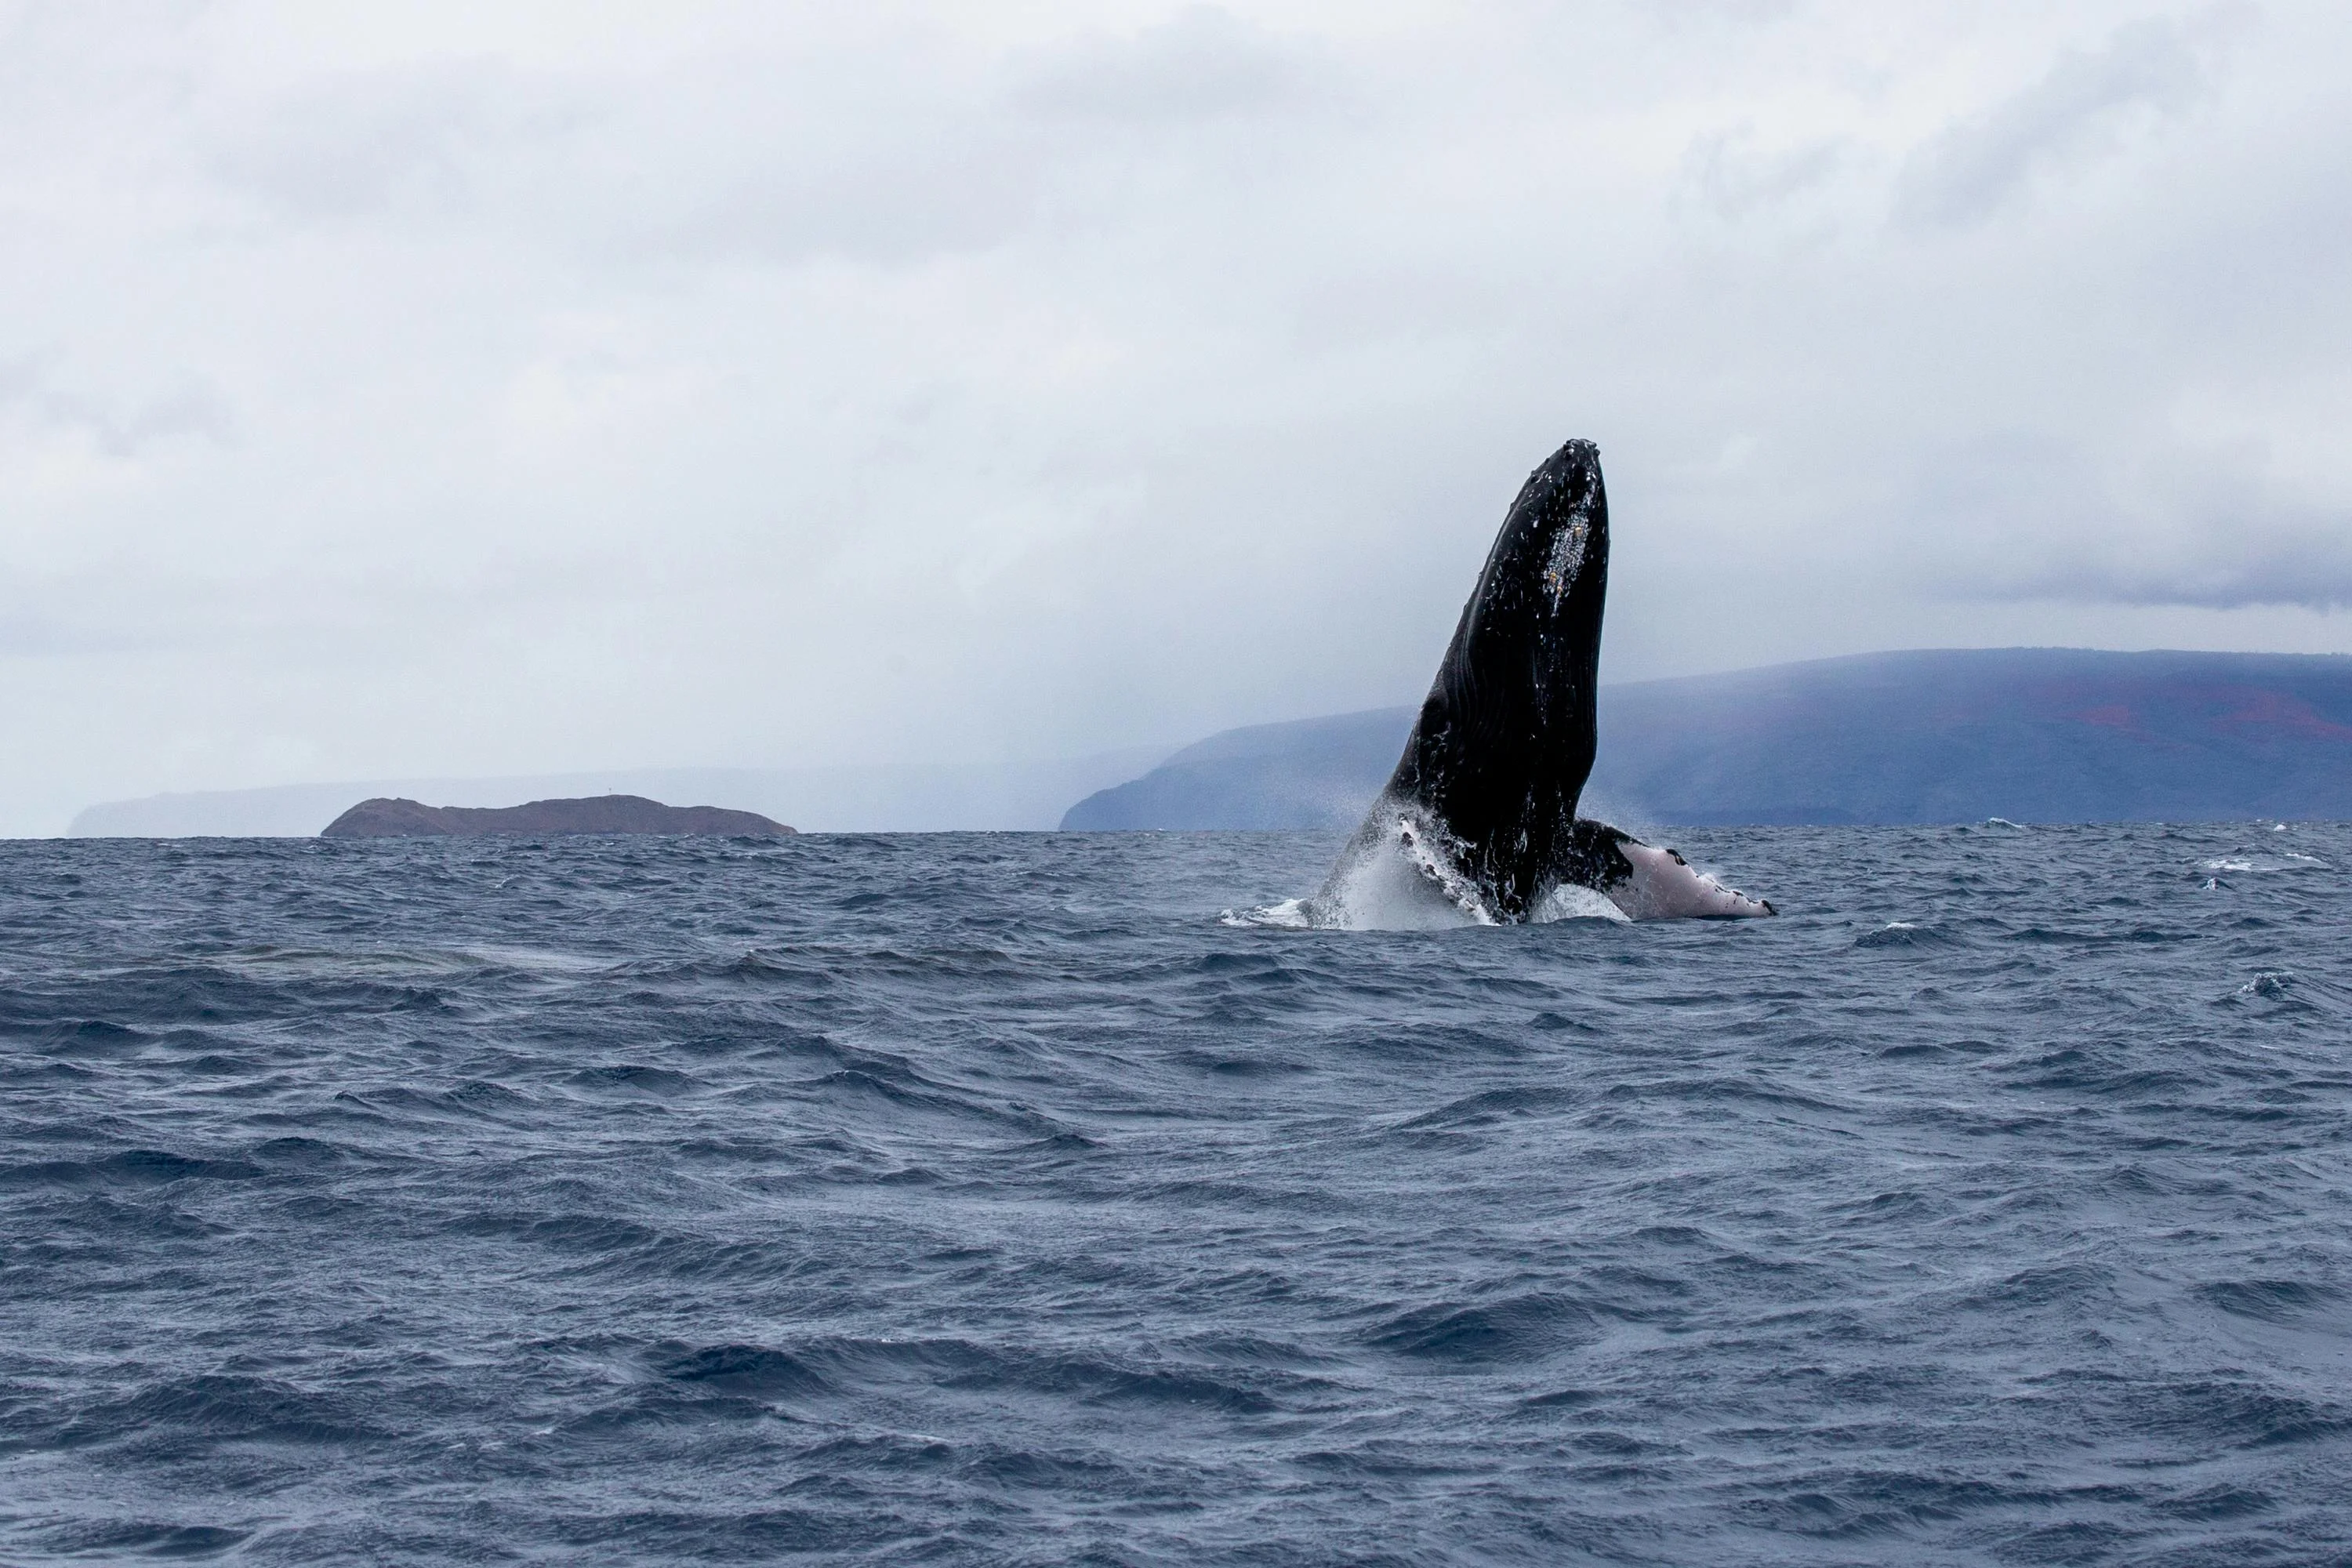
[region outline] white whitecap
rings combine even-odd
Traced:
[[[2288,851],[2283,858],[2271,858],[2252,855],[2217,858],[2200,863],[2200,868],[2210,873],[2256,873],[2287,871],[2306,868],[2327,868],[2326,863],[2315,857]]]
[[[1273,905],[1244,910],[1226,910],[1220,915],[1220,923],[1234,927],[1266,927],[1283,929],[1308,929],[1316,923],[1307,900],[1296,898],[1282,900]]]

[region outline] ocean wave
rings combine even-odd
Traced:
[[[0,845],[0,1559],[31,1563],[175,1553],[252,1561],[761,1560],[1304,1562],[2294,1560],[2351,1531],[2352,1390],[2342,1374],[2352,1251],[2339,1234],[2346,1034],[2352,827],[1962,827],[1694,831],[1691,858],[1738,865],[1797,912],[1748,928],[1605,923],[1487,929],[1448,904],[1429,930],[1307,929],[1336,835],[1038,835],[617,845]]]

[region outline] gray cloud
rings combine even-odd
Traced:
[[[2066,50],[2038,80],[1932,139],[1909,157],[1897,187],[1897,214],[1915,225],[1964,225],[1982,222],[2000,208],[2034,174],[2111,145],[2137,121],[2159,122],[2179,118],[2191,109],[2207,91],[2207,68],[2186,29],[2168,17],[2126,23],[2094,51]]]
[[[2122,558],[2045,568],[2037,579],[2021,584],[2012,596],[2134,605],[2177,605],[2212,609],[2280,605],[2326,611],[2352,608],[2352,512],[2297,520],[2216,518],[2186,547],[2167,551],[2168,559]]]
[[[1684,157],[1685,175],[1696,184],[1717,216],[1734,224],[1823,186],[1850,161],[1852,151],[1842,140],[1815,141],[1784,152],[1758,148],[1752,125],[1735,132],[1717,132],[1700,138]]]
[[[1924,470],[1911,507],[1933,545],[1916,558],[1915,568],[1935,591],[1964,598],[2227,610],[2287,605],[2322,613],[2352,607],[2352,506],[2328,506],[2281,492],[2258,447],[2211,448],[2178,444],[2119,466],[2094,451],[2054,438],[2008,433],[1937,455]]]
[[[176,437],[196,437],[224,445],[235,440],[236,418],[226,395],[207,379],[182,373],[167,387],[141,397],[120,400],[100,398],[58,384],[47,367],[52,356],[36,354],[0,365],[0,418],[12,413],[48,430],[86,436],[99,452],[110,458],[133,458],[155,443]]]
[[[346,221],[389,213],[464,220],[499,195],[495,170],[483,166],[571,128],[562,105],[546,101],[546,89],[495,61],[431,61],[419,66],[336,73],[323,79],[303,81],[240,114],[215,132],[211,151],[215,171],[226,183],[248,190],[298,220]]]
[[[1020,106],[1044,114],[1116,121],[1190,121],[1271,111],[1295,101],[1307,81],[1304,62],[1268,33],[1221,7],[1195,5],[1126,37],[1099,37],[1065,48],[1029,68],[1013,95]]]
[[[1929,640],[2342,646],[2352,319],[2333,235],[2352,125],[2340,89],[2341,8],[2288,0],[2226,27],[2152,0],[2102,0],[2005,18],[1932,0],[1892,27],[1847,9],[1789,5],[1473,5],[1444,15],[1310,4],[844,7],[715,1],[687,12],[518,5],[292,11],[225,0],[145,11],[44,8],[0,59],[0,831],[55,826],[92,798],[299,779],[1065,755],[1414,696],[1519,476],[1564,436],[1601,440],[1618,517],[1607,673],[1618,679]]]

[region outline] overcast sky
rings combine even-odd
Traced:
[[[0,832],[56,832],[82,804],[155,791],[373,776],[1024,757],[1091,752],[1419,697],[1517,482],[1568,436],[1601,443],[1615,527],[1606,680],[1895,647],[2028,643],[2342,650],[2352,647],[2352,9],[2335,0],[2206,5],[1643,0],[1587,5],[1161,4],[144,4],[124,3],[0,4]]]

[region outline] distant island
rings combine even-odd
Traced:
[[[405,798],[372,798],[349,808],[321,831],[320,837],[394,837],[510,835],[626,834],[748,836],[793,835],[797,830],[756,813],[709,806],[673,807],[637,795],[607,795],[578,798],[541,800],[506,808],[436,807]]]
[[[2022,823],[2352,818],[2352,656],[2013,648],[1891,652],[1601,688],[1597,760],[1584,797],[1589,808],[1626,825],[1904,825],[2009,819]],[[1227,731],[1178,752],[1141,777],[1081,799],[1062,819],[1065,830],[1349,828],[1395,766],[1416,710],[1399,708]]]

